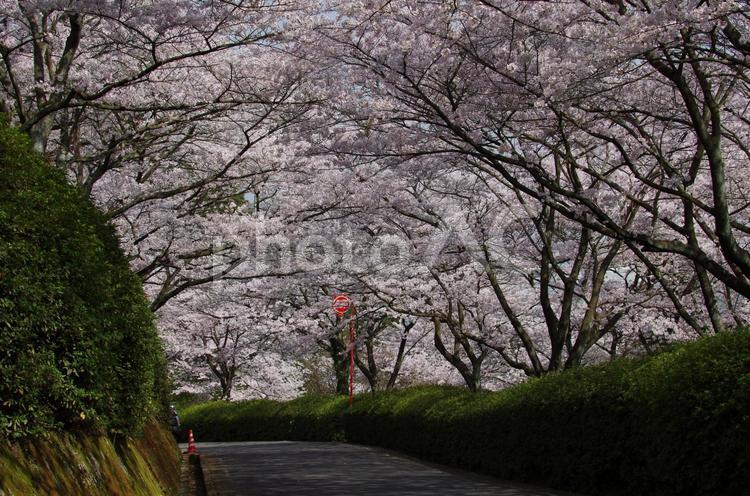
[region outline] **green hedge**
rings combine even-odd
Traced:
[[[114,432],[136,431],[147,418],[161,408],[167,385],[163,351],[139,279],[131,272],[112,228],[94,206],[74,187],[69,185],[61,172],[50,167],[33,151],[28,139],[18,131],[0,122],[0,290],[0,436],[19,437],[57,428],[91,424],[101,425]]]
[[[342,413],[347,405],[347,398],[332,396],[308,396],[285,402],[266,400],[254,400],[239,402],[214,401],[187,407],[182,413],[182,424],[185,429],[193,429],[199,441],[253,440],[259,441],[280,440],[323,441],[344,440],[344,421]]]
[[[344,398],[306,398],[287,403],[269,402],[211,403],[190,407],[184,412],[183,425],[194,428],[199,440],[344,439],[351,442],[383,446],[442,463],[512,479],[593,494],[662,495],[746,495],[750,486],[750,332],[742,330],[678,346],[672,351],[647,359],[626,360],[554,374],[496,393],[471,393],[463,389],[439,387],[407,389],[386,394],[357,396],[353,409],[349,412]]]

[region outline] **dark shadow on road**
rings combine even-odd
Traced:
[[[567,493],[506,482],[501,480],[429,464],[382,449],[341,443],[261,442],[257,443],[200,443],[199,448],[202,455],[204,472],[207,482],[216,487],[222,496],[263,496],[280,495],[325,496],[391,495],[414,496],[440,495],[453,496],[465,495],[534,496],[572,496]]]

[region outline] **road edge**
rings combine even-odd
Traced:
[[[230,496],[233,494],[225,491],[215,477],[206,476],[206,472],[217,474],[217,469],[210,457],[204,456],[199,461],[200,475],[203,486],[205,492],[205,496]]]

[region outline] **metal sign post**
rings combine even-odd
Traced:
[[[354,318],[350,319],[349,334],[349,406],[351,407],[353,403],[354,369],[354,353],[355,341]],[[341,318],[351,309],[354,315],[357,315],[352,301],[348,295],[342,294],[334,297],[332,306],[338,317]]]

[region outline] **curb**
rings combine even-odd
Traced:
[[[225,496],[229,493],[220,489],[215,480],[209,477],[206,477],[203,470],[204,465],[208,467],[212,467],[212,463],[210,457],[206,457],[201,460],[199,458],[200,475],[200,479],[204,492],[203,494],[206,496]]]
[[[216,495],[218,493],[210,493],[207,491],[202,465],[200,454],[194,453],[187,455],[183,455],[183,461],[187,463],[188,467],[191,471],[193,479],[195,483],[195,496],[208,496],[212,494]]]

